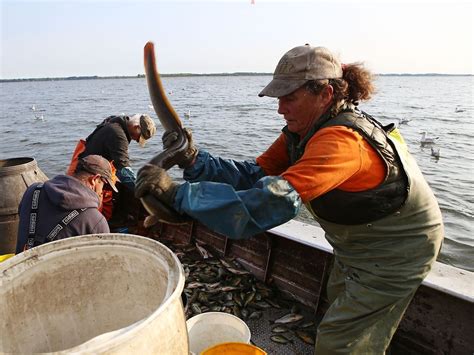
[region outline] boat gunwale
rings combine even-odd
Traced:
[[[462,269],[436,261],[427,277],[423,280],[422,285],[464,300],[474,303],[474,272]],[[284,238],[289,239],[316,249],[333,254],[333,248],[327,241],[324,236],[325,232],[320,226],[306,223],[294,220],[292,220],[284,224],[267,231]]]

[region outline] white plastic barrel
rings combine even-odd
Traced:
[[[161,354],[188,354],[188,342],[185,317],[181,297],[185,279],[182,267],[176,256],[163,244],[147,238],[126,234],[103,234],[69,238],[39,246],[0,263],[0,353],[32,353],[42,352],[112,354],[150,353]]]
[[[250,343],[251,333],[246,323],[236,316],[222,312],[207,312],[195,316],[187,320],[187,325],[189,340],[189,347],[192,354],[199,354],[212,346],[222,343],[233,342]]]

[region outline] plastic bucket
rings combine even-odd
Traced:
[[[257,347],[250,344],[242,343],[231,342],[229,343],[224,343],[216,345],[203,351],[200,355],[266,355],[267,353],[261,349]]]
[[[233,315],[222,312],[208,312],[197,315],[186,321],[189,340],[189,348],[192,353],[199,354],[203,351],[217,344],[232,342],[249,343],[251,336],[249,328],[244,321]]]
[[[109,354],[114,353],[129,354],[133,353],[188,354],[188,343],[185,318],[181,298],[185,278],[182,267],[176,256],[164,245],[148,238],[127,234],[104,234],[75,237],[44,244],[26,251],[0,263],[0,312],[2,320],[0,324],[0,353],[37,353],[41,352]]]

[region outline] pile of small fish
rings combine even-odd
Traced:
[[[308,344],[314,344],[316,328],[314,322],[305,320],[294,301],[286,299],[281,295],[276,287],[270,287],[256,279],[252,274],[243,268],[237,260],[229,258],[214,257],[209,250],[210,248],[197,243],[184,245],[168,244],[169,248],[173,250],[180,260],[184,269],[186,278],[183,300],[185,304],[186,319],[198,314],[206,312],[224,312],[232,314],[247,322],[260,319],[264,311],[269,308],[288,309],[289,313],[271,322],[271,340],[276,343],[285,344],[293,342],[292,334]]]

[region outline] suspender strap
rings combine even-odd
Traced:
[[[41,190],[43,186],[43,183],[39,183],[35,188],[33,192],[31,204],[29,223],[28,236],[27,242],[26,249],[29,249],[37,245],[41,244],[40,239],[36,232],[36,226],[38,218],[38,213],[39,201]]]
[[[43,183],[39,183],[35,188],[32,199],[31,206],[29,224],[28,237],[26,246],[26,250],[42,244],[46,241],[51,241],[56,240],[59,233],[73,220],[81,213],[88,208],[77,209],[73,210],[65,217],[50,231],[46,237],[40,236],[37,232],[38,211],[39,207],[39,200]]]
[[[82,212],[86,210],[88,208],[84,208],[82,209],[76,209],[72,211],[57,224],[50,232],[47,236],[46,238],[48,242],[52,241],[57,239],[58,234],[73,220]]]

